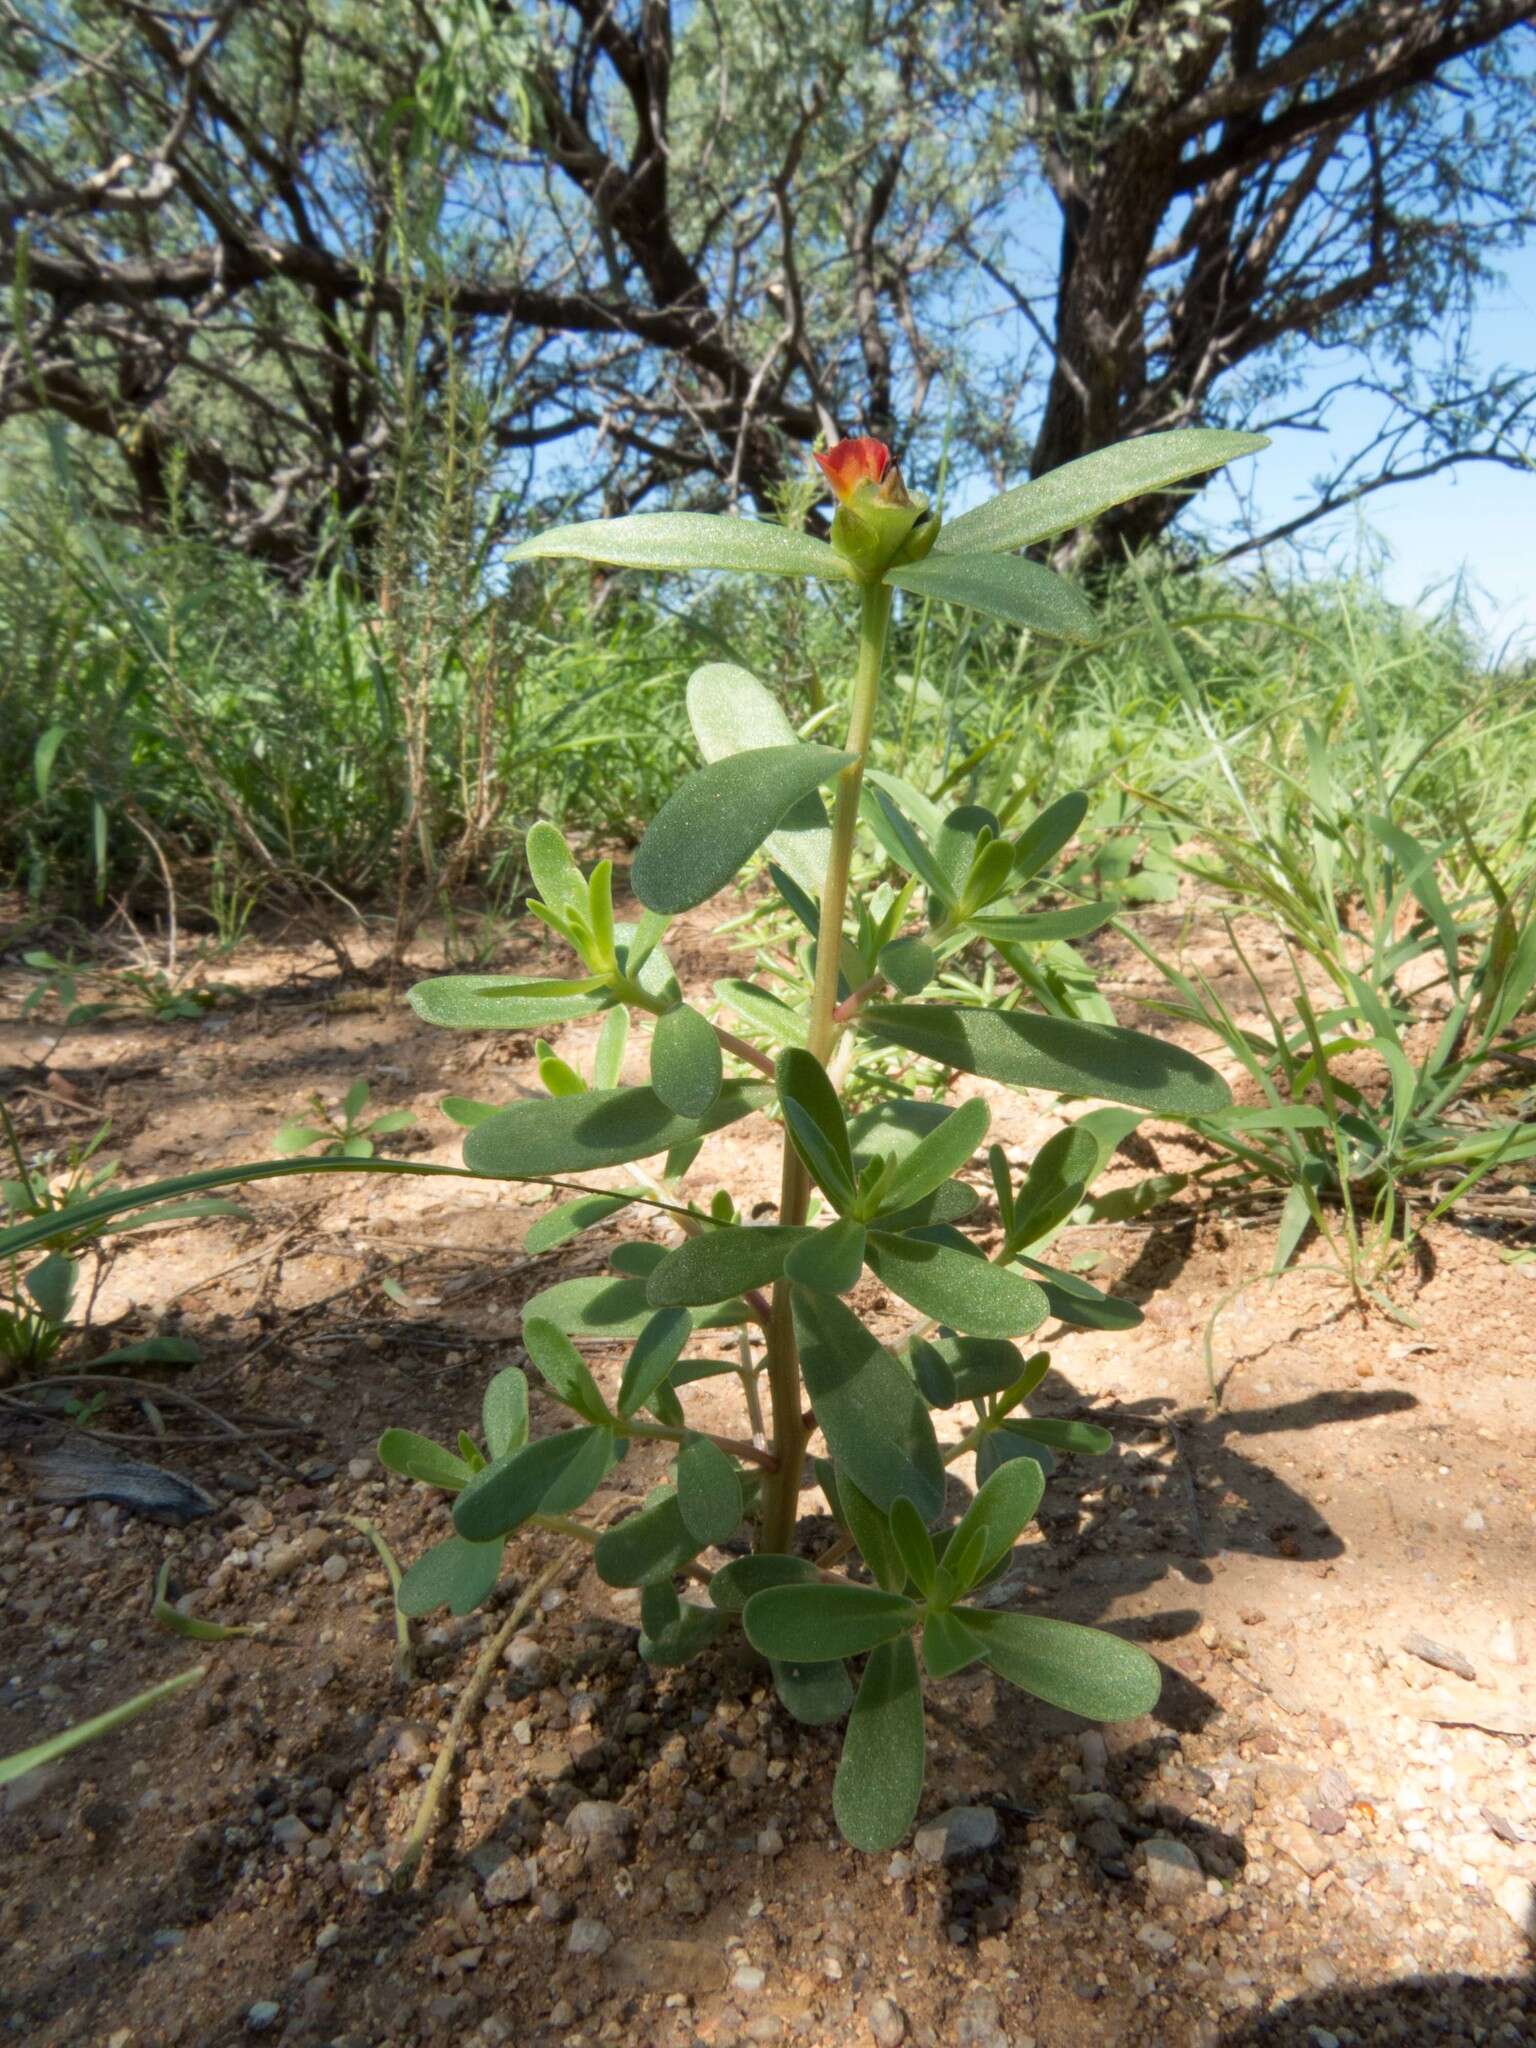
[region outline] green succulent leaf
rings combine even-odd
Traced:
[[[775,696],[747,671],[733,664],[713,663],[701,667],[690,679],[687,690],[688,715],[702,756],[707,764],[748,750],[799,745],[797,736]],[[815,791],[790,808],[764,842],[767,853],[813,898],[820,897],[831,848],[831,837],[822,797]]]
[[[793,1047],[780,1054],[775,1067],[775,1083],[788,1134],[808,1170],[840,1209],[854,1200],[854,1169],[849,1135],[840,1100],[822,1064],[810,1052]]]
[[[453,1507],[456,1532],[471,1543],[491,1543],[509,1534],[542,1508],[546,1498],[572,1467],[584,1471],[594,1440],[611,1439],[608,1431],[586,1426],[542,1438],[485,1467],[465,1485]]]
[[[875,1275],[895,1293],[924,1314],[969,1336],[1006,1337],[1030,1332],[1046,1319],[1049,1310],[1045,1295],[1034,1282],[1006,1268],[992,1265],[973,1247],[938,1241],[931,1235],[901,1235],[876,1230],[869,1233],[866,1260]]]
[[[622,1242],[612,1248],[609,1255],[609,1263],[616,1271],[635,1277],[648,1278],[667,1255],[665,1247],[650,1241],[634,1240]]]
[[[617,1087],[629,1030],[629,1011],[620,1005],[606,1015],[600,1030],[594,1055],[592,1085],[596,1090]],[[627,965],[631,974],[637,971],[638,942],[631,942],[627,950]],[[647,920],[658,924],[657,935],[659,939],[661,927],[659,921]]]
[[[744,980],[726,979],[715,984],[715,994],[741,1018],[763,1030],[779,1046],[803,1046],[806,1034],[806,1021],[804,1015],[772,993]]]
[[[947,1361],[932,1343],[920,1338],[912,1341],[908,1350],[908,1358],[917,1384],[931,1407],[947,1409],[954,1406],[960,1398],[953,1373]]]
[[[909,1634],[877,1647],[867,1662],[849,1721],[834,1785],[834,1813],[841,1833],[852,1847],[871,1854],[892,1847],[906,1836],[918,1812],[925,1770],[925,1733],[921,1684],[914,1642]]]
[[[1045,1295],[1053,1315],[1071,1326],[1107,1330],[1124,1330],[1138,1326],[1144,1318],[1140,1307],[1130,1300],[1106,1294],[1078,1276],[1046,1264],[1026,1254],[1021,1254],[1017,1262],[1028,1269]]]
[[[958,1223],[973,1214],[981,1201],[977,1191],[964,1182],[952,1179],[905,1208],[882,1214],[878,1221],[886,1232],[901,1232]]]
[[[978,1401],[1011,1388],[1025,1370],[1025,1359],[1017,1347],[1006,1340],[947,1335],[922,1340],[922,1348],[933,1353],[950,1377],[955,1400]]]
[[[613,1000],[600,981],[592,977],[580,982],[543,982],[496,975],[452,975],[414,984],[406,994],[414,1013],[428,1023],[452,1029],[494,1029],[520,1031],[581,1018],[607,1008]]]
[[[1049,1475],[1055,1468],[1054,1455],[1048,1448],[1031,1439],[1021,1437],[1006,1424],[989,1431],[983,1436],[976,1453],[976,1475],[978,1482],[985,1484],[997,1472],[1012,1462],[1020,1461],[1037,1466],[1044,1477]]]
[[[585,1434],[585,1440],[549,1488],[539,1506],[539,1512],[547,1514],[570,1514],[583,1505],[593,1494],[627,1449],[627,1444],[608,1427],[595,1427]]]
[[[450,1095],[441,1099],[439,1106],[446,1117],[463,1128],[471,1128],[496,1114],[502,1105],[481,1102],[474,1099],[457,1095]]]
[[[927,1406],[905,1370],[838,1298],[792,1285],[791,1296],[805,1384],[836,1467],[883,1509],[905,1494],[925,1517],[936,1518],[943,1506],[944,1471]]]
[[[651,1085],[662,1102],[678,1115],[694,1119],[706,1115],[720,1094],[723,1077],[722,1050],[713,1027],[698,1010],[680,1003],[657,1018],[653,1034],[650,1069]]]
[[[648,1581],[642,1588],[640,1608],[642,1633],[653,1638],[662,1636],[678,1622],[681,1616],[681,1599],[670,1578],[659,1578]]]
[[[642,1336],[655,1311],[646,1294],[646,1273],[616,1277],[601,1275],[572,1279],[545,1290],[527,1304],[524,1314],[540,1316],[579,1342],[634,1341]],[[693,1313],[694,1328],[732,1327],[749,1319],[748,1304],[737,1299],[714,1304]],[[664,1257],[662,1246],[646,1248]]]
[[[648,1626],[643,1626],[637,1646],[640,1657],[653,1666],[668,1668],[684,1665],[717,1641],[728,1625],[727,1616],[717,1610],[694,1602],[678,1602],[673,1596],[677,1614],[664,1631],[653,1633]]]
[[[1035,876],[1068,844],[1083,822],[1089,807],[1089,798],[1082,792],[1070,792],[1056,800],[1030,822],[1014,840],[1014,882],[1018,886]]]
[[[1009,1238],[1010,1245],[1019,1249],[1040,1242],[1054,1233],[1078,1205],[1099,1163],[1099,1147],[1093,1132],[1072,1125],[1054,1135],[1040,1148],[1015,1194]]]
[[[984,1559],[987,1547],[988,1531],[981,1527],[973,1527],[960,1544],[948,1543],[944,1555],[944,1570],[948,1579],[956,1589],[955,1597],[975,1584],[984,1574]]]
[[[1000,840],[1001,826],[996,814],[982,805],[964,804],[947,813],[932,841],[934,859],[944,874],[950,897],[956,901],[961,897],[978,852],[984,843],[995,844]],[[1006,848],[1007,871],[1012,869],[1012,848]]]
[[[817,1663],[769,1660],[776,1692],[787,1712],[799,1723],[810,1726],[824,1726],[841,1720],[848,1712],[854,1700],[854,1690],[845,1665],[841,1660]]]
[[[553,823],[539,820],[529,830],[525,840],[525,859],[539,897],[550,909],[562,914],[573,911],[585,917],[589,904],[589,889],[563,835]]]
[[[653,1579],[669,1577],[687,1565],[701,1548],[684,1521],[675,1489],[668,1489],[661,1498],[605,1531],[594,1548],[594,1562],[600,1578],[610,1586],[638,1587]]]
[[[971,931],[988,940],[1007,943],[1039,943],[1074,940],[1091,934],[1105,925],[1116,915],[1118,906],[1107,903],[1072,905],[1058,910],[1019,915],[975,915],[969,921]]]
[[[537,1219],[529,1229],[524,1240],[524,1252],[535,1255],[545,1252],[592,1228],[631,1205],[633,1198],[622,1194],[608,1195],[594,1194],[580,1196],[556,1206]],[[623,1011],[614,1011],[612,1015],[625,1015]]]
[[[525,1316],[523,1324],[523,1340],[531,1360],[557,1398],[589,1422],[604,1424],[608,1419],[608,1409],[587,1365],[566,1334],[553,1323],[542,1318]]]
[[[1014,1432],[1062,1452],[1093,1456],[1107,1455],[1113,1448],[1114,1441],[1110,1432],[1099,1425],[1056,1418],[1022,1416],[1006,1425]]]
[[[760,1552],[731,1561],[712,1574],[709,1589],[711,1600],[725,1613],[740,1613],[748,1600],[757,1593],[773,1587],[821,1583],[816,1567],[807,1559],[796,1555]]]
[[[903,1498],[893,1503],[889,1518],[890,1531],[907,1576],[925,1600],[934,1597],[938,1562],[926,1523],[909,1501]]]
[[[431,1440],[405,1429],[389,1428],[379,1438],[377,1453],[385,1467],[401,1476],[455,1493],[467,1484],[472,1475],[471,1469],[463,1459]]]
[[[718,760],[689,776],[660,807],[636,852],[630,878],[635,893],[646,907],[671,914],[702,904],[729,882],[795,806],[853,762],[855,756],[820,746],[799,745],[756,748]]]
[[[954,1176],[971,1160],[987,1132],[991,1111],[983,1100],[973,1097],[942,1118],[897,1164],[880,1191],[881,1212],[889,1214],[904,1209],[928,1196]]]
[[[947,877],[920,831],[911,823],[904,802],[899,802],[884,779],[869,774],[861,799],[861,813],[882,848],[897,865],[918,878],[937,901],[952,908],[956,900]]]
[[[966,1620],[952,1609],[941,1609],[928,1613],[922,1636],[923,1662],[929,1676],[936,1681],[950,1676],[983,1658],[987,1649],[986,1639],[966,1625]]]
[[[888,1518],[850,1477],[843,1475],[836,1483],[836,1507],[877,1585],[885,1592],[901,1594],[908,1583],[908,1573]]]
[[[775,888],[784,903],[813,940],[819,938],[819,910],[817,900],[778,863],[770,860],[768,864],[768,871]]]
[[[525,1315],[537,1315],[569,1335],[594,1343],[638,1338],[653,1313],[643,1279],[627,1276],[596,1275],[562,1282],[540,1293],[527,1304]]]
[[[636,1340],[625,1367],[616,1404],[618,1415],[626,1421],[651,1402],[658,1389],[667,1381],[693,1328],[693,1318],[684,1308],[667,1307],[651,1315]]]
[[[529,1417],[527,1380],[523,1372],[514,1366],[498,1372],[486,1386],[482,1404],[482,1426],[490,1459],[494,1461],[519,1449],[528,1441]]]
[[[1089,525],[1114,506],[1147,492],[1164,490],[1192,476],[1201,475],[1269,445],[1266,436],[1202,428],[1153,433],[1086,455],[985,502],[941,527],[931,559],[996,554],[1026,547],[1081,525]]]
[[[395,1599],[401,1614],[418,1618],[446,1604],[454,1615],[467,1615],[492,1594],[501,1574],[503,1542],[471,1543],[456,1535],[431,1547],[403,1574]]]
[[[695,1306],[713,1303],[772,1283],[783,1273],[785,1261],[792,1249],[816,1234],[801,1226],[747,1225],[719,1227],[698,1233],[661,1259],[647,1281],[647,1298],[654,1306]]]
[[[771,1100],[771,1091],[762,1083],[730,1082],[723,1087],[710,1109],[701,1117],[684,1117],[669,1109],[651,1088],[624,1088],[608,1091],[591,1090],[580,1096],[515,1103],[469,1132],[464,1142],[464,1162],[473,1171],[499,1178],[542,1178],[587,1171],[649,1157],[724,1127]]]
[[[880,950],[877,961],[878,971],[903,995],[917,996],[930,984],[938,970],[938,957],[930,945],[914,935],[892,940]]]
[[[954,1113],[947,1103],[913,1097],[897,1097],[873,1105],[852,1115],[847,1126],[856,1171],[862,1171],[872,1160],[881,1159],[901,1163]]]
[[[786,1276],[805,1287],[836,1295],[851,1293],[862,1275],[866,1237],[863,1225],[853,1220],[840,1220],[827,1227],[813,1230],[789,1249],[783,1269]]]
[[[758,575],[805,576],[839,582],[848,580],[853,572],[828,543],[769,523],[726,515],[681,512],[661,512],[555,526],[528,538],[511,551],[510,560],[580,559],[622,568],[683,571],[722,570]]]
[[[749,1642],[765,1656],[796,1661],[828,1661],[865,1652],[913,1628],[922,1611],[909,1599],[873,1588],[822,1583],[813,1585],[779,1585],[753,1594],[743,1607],[743,1625]]]
[[[1204,1062],[1175,1045],[1127,1029],[1054,1016],[927,1005],[873,1003],[862,1013],[861,1023],[877,1037],[960,1071],[978,1074],[1019,1089],[1037,1088],[1128,1103],[1166,1115],[1188,1117],[1214,1114],[1230,1105],[1230,1092],[1222,1078]]]
[[[979,1532],[982,1539],[979,1563],[961,1587],[962,1592],[986,1576],[1009,1554],[1038,1509],[1044,1490],[1044,1475],[1033,1461],[1025,1458],[1001,1466],[978,1489],[961,1521],[951,1533],[942,1555],[947,1566],[962,1557]]]
[[[1090,1719],[1110,1722],[1150,1712],[1160,1694],[1161,1674],[1157,1663],[1144,1649],[1108,1632],[1050,1618],[968,1607],[959,1611],[967,1625],[984,1636],[986,1662],[999,1676],[1048,1703]]]
[[[701,1548],[725,1543],[740,1524],[744,1507],[740,1478],[733,1460],[707,1437],[697,1436],[683,1446],[677,1460],[677,1497],[684,1524]]]
[[[1038,562],[1003,554],[934,555],[922,562],[888,570],[883,581],[907,592],[952,603],[1052,636],[1083,644],[1091,643],[1097,634],[1092,611],[1073,585]]]
[[[543,1039],[536,1041],[536,1057],[540,1082],[549,1095],[557,1097],[575,1096],[587,1093],[587,1082],[567,1062],[560,1058]]]

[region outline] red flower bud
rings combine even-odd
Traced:
[[[921,495],[915,501],[908,493],[889,447],[871,436],[845,438],[825,453],[813,455],[838,502],[830,537],[833,548],[850,563],[861,580],[877,580],[892,563],[920,560],[931,548],[939,527]]]
[[[840,503],[847,503],[863,485],[879,486],[892,466],[891,452],[883,442],[868,436],[843,439],[824,454],[816,452],[814,458]]]

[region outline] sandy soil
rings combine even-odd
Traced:
[[[1274,1222],[1175,1203],[1138,1226],[1068,1233],[1098,1282],[1143,1303],[1140,1329],[1054,1340],[1049,1410],[1109,1425],[1115,1454],[1061,1467],[1000,1597],[1111,1626],[1152,1646],[1167,1674],[1157,1713],[1099,1735],[971,1671],[931,1691],[925,1815],[981,1807],[974,1850],[931,1862],[935,1836],[873,1860],[840,1845],[829,1816],[839,1732],[795,1726],[740,1650],[654,1673],[635,1656],[636,1599],[601,1586],[577,1553],[531,1614],[470,1730],[429,1857],[406,1892],[388,1874],[482,1640],[561,1545],[530,1534],[488,1614],[420,1627],[415,1680],[395,1682],[392,1609],[379,1560],[348,1517],[373,1517],[406,1562],[446,1528],[442,1509],[379,1470],[371,1445],[391,1421],[447,1437],[475,1423],[485,1378],[517,1357],[520,1303],[556,1277],[599,1269],[616,1229],[535,1260],[518,1249],[542,1198],[525,1188],[332,1178],[253,1188],[247,1222],[220,1220],[123,1239],[104,1272],[84,1350],[171,1330],[199,1339],[204,1362],[161,1380],[164,1442],[126,1397],[93,1421],[209,1491],[215,1512],[175,1530],[104,1504],[48,1505],[34,1463],[72,1431],[35,1405],[0,1409],[3,1750],[15,1749],[184,1667],[201,1651],[209,1674],[198,1689],[4,1796],[1,2013],[13,2037],[41,2044],[400,2043],[924,2045],[929,2047],[1536,2041],[1529,1935],[1536,1926],[1536,1481],[1536,1276],[1488,1232],[1443,1222],[1394,1292],[1410,1323],[1360,1318],[1322,1273],[1265,1285]],[[277,1123],[366,1074],[378,1108],[412,1108],[420,1127],[391,1149],[452,1163],[458,1136],[435,1105],[448,1092],[510,1100],[527,1084],[528,1041],[433,1032],[387,994],[340,987],[325,956],[252,944],[217,974],[241,992],[202,1022],[117,1021],[74,1034],[40,1067],[49,1033],[15,1021],[21,981],[4,982],[0,1058],[6,1097],[32,1148],[90,1132],[105,1114],[131,1181],[268,1153]],[[770,1133],[740,1125],[707,1151],[694,1184],[770,1199],[778,1176]],[[149,1591],[165,1559],[190,1611],[269,1632],[201,1650],[152,1627]],[[992,1091],[994,1134],[1024,1157],[1063,1120],[1056,1104]],[[1118,1172],[1195,1163],[1180,1133],[1143,1129]],[[688,981],[740,968],[702,926],[678,962]],[[597,1505],[608,1515],[652,1484],[661,1464],[631,1456]],[[1210,1403],[1202,1341],[1213,1308],[1247,1280],[1215,1325],[1224,1404]],[[1126,956],[1104,958],[1118,1001],[1146,979]],[[712,1394],[700,1419],[739,1427],[727,1396]],[[1471,1677],[1403,1649],[1416,1633]],[[878,1324],[891,1310],[872,1286],[859,1304]],[[574,1056],[594,1034],[575,1025],[558,1042]]]

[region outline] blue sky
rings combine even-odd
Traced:
[[[1520,473],[1490,463],[1469,463],[1421,480],[1373,493],[1339,516],[1316,523],[1272,552],[1276,569],[1297,568],[1325,557],[1341,569],[1369,559],[1390,598],[1432,612],[1445,606],[1464,577],[1464,595],[1490,653],[1516,649],[1536,655],[1536,471]],[[1316,502],[1315,480],[1369,442],[1384,416],[1381,402],[1346,394],[1332,403],[1325,434],[1297,428],[1276,430],[1271,448],[1234,471],[1259,532],[1274,528]],[[1536,349],[1536,243],[1529,243],[1497,264],[1504,281],[1485,288],[1471,322],[1473,353],[1481,370],[1532,367]],[[1054,276],[1060,219],[1043,187],[1022,192],[1009,214],[1013,267],[1043,286]],[[1219,477],[1196,499],[1189,525],[1216,551],[1241,537],[1238,491]],[[984,294],[972,332],[974,347],[1003,355],[1029,344],[1013,315]],[[1357,353],[1339,350],[1311,357],[1302,386],[1275,408],[1288,413],[1362,366]],[[980,478],[962,480],[947,509],[957,513],[987,493]],[[1430,362],[1438,337],[1424,336],[1422,361]],[[1242,423],[1262,428],[1262,416]]]
[[[1307,530],[1308,547],[1324,547],[1339,562],[1349,562],[1359,545],[1362,523],[1378,537],[1386,552],[1382,579],[1390,595],[1401,602],[1430,606],[1445,600],[1456,577],[1466,571],[1477,619],[1492,649],[1512,639],[1527,652],[1536,652],[1536,471],[1521,474],[1492,464],[1467,464],[1427,479],[1375,493],[1351,513]],[[1507,283],[1489,291],[1473,322],[1477,348],[1484,365],[1530,365],[1536,333],[1536,247],[1528,246],[1506,261]],[[1326,451],[1315,434],[1293,431],[1277,434],[1274,445],[1259,458],[1253,478],[1256,509],[1264,528],[1279,523],[1313,500],[1308,484],[1322,467]],[[1342,448],[1369,434],[1375,418],[1367,407],[1351,400],[1334,410],[1332,440]],[[1209,512],[1221,512],[1219,486],[1209,493]]]

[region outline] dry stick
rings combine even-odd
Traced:
[[[120,1375],[85,1371],[62,1370],[55,1375],[17,1384],[10,1389],[6,1398],[13,1399],[38,1389],[76,1384],[95,1384],[157,1400],[163,1399],[181,1404],[201,1416],[225,1437],[249,1444],[258,1456],[287,1478],[297,1476],[255,1441],[253,1434],[230,1421],[216,1410],[178,1388]],[[293,1427],[292,1434],[313,1434],[307,1427]],[[36,1408],[39,1403],[25,1404]]]
[[[577,1553],[567,1550],[526,1587],[501,1627],[486,1645],[466,1686],[458,1700],[391,1881],[394,1889],[404,1890],[424,1852],[447,1785],[457,1747],[472,1714],[477,1710],[504,1650],[540,1595],[562,1574]]]
[[[1203,1559],[1207,1555],[1205,1534],[1199,1504],[1197,1487],[1192,1460],[1189,1456],[1177,1423],[1170,1421],[1166,1427],[1184,1483],[1197,1556]]]

